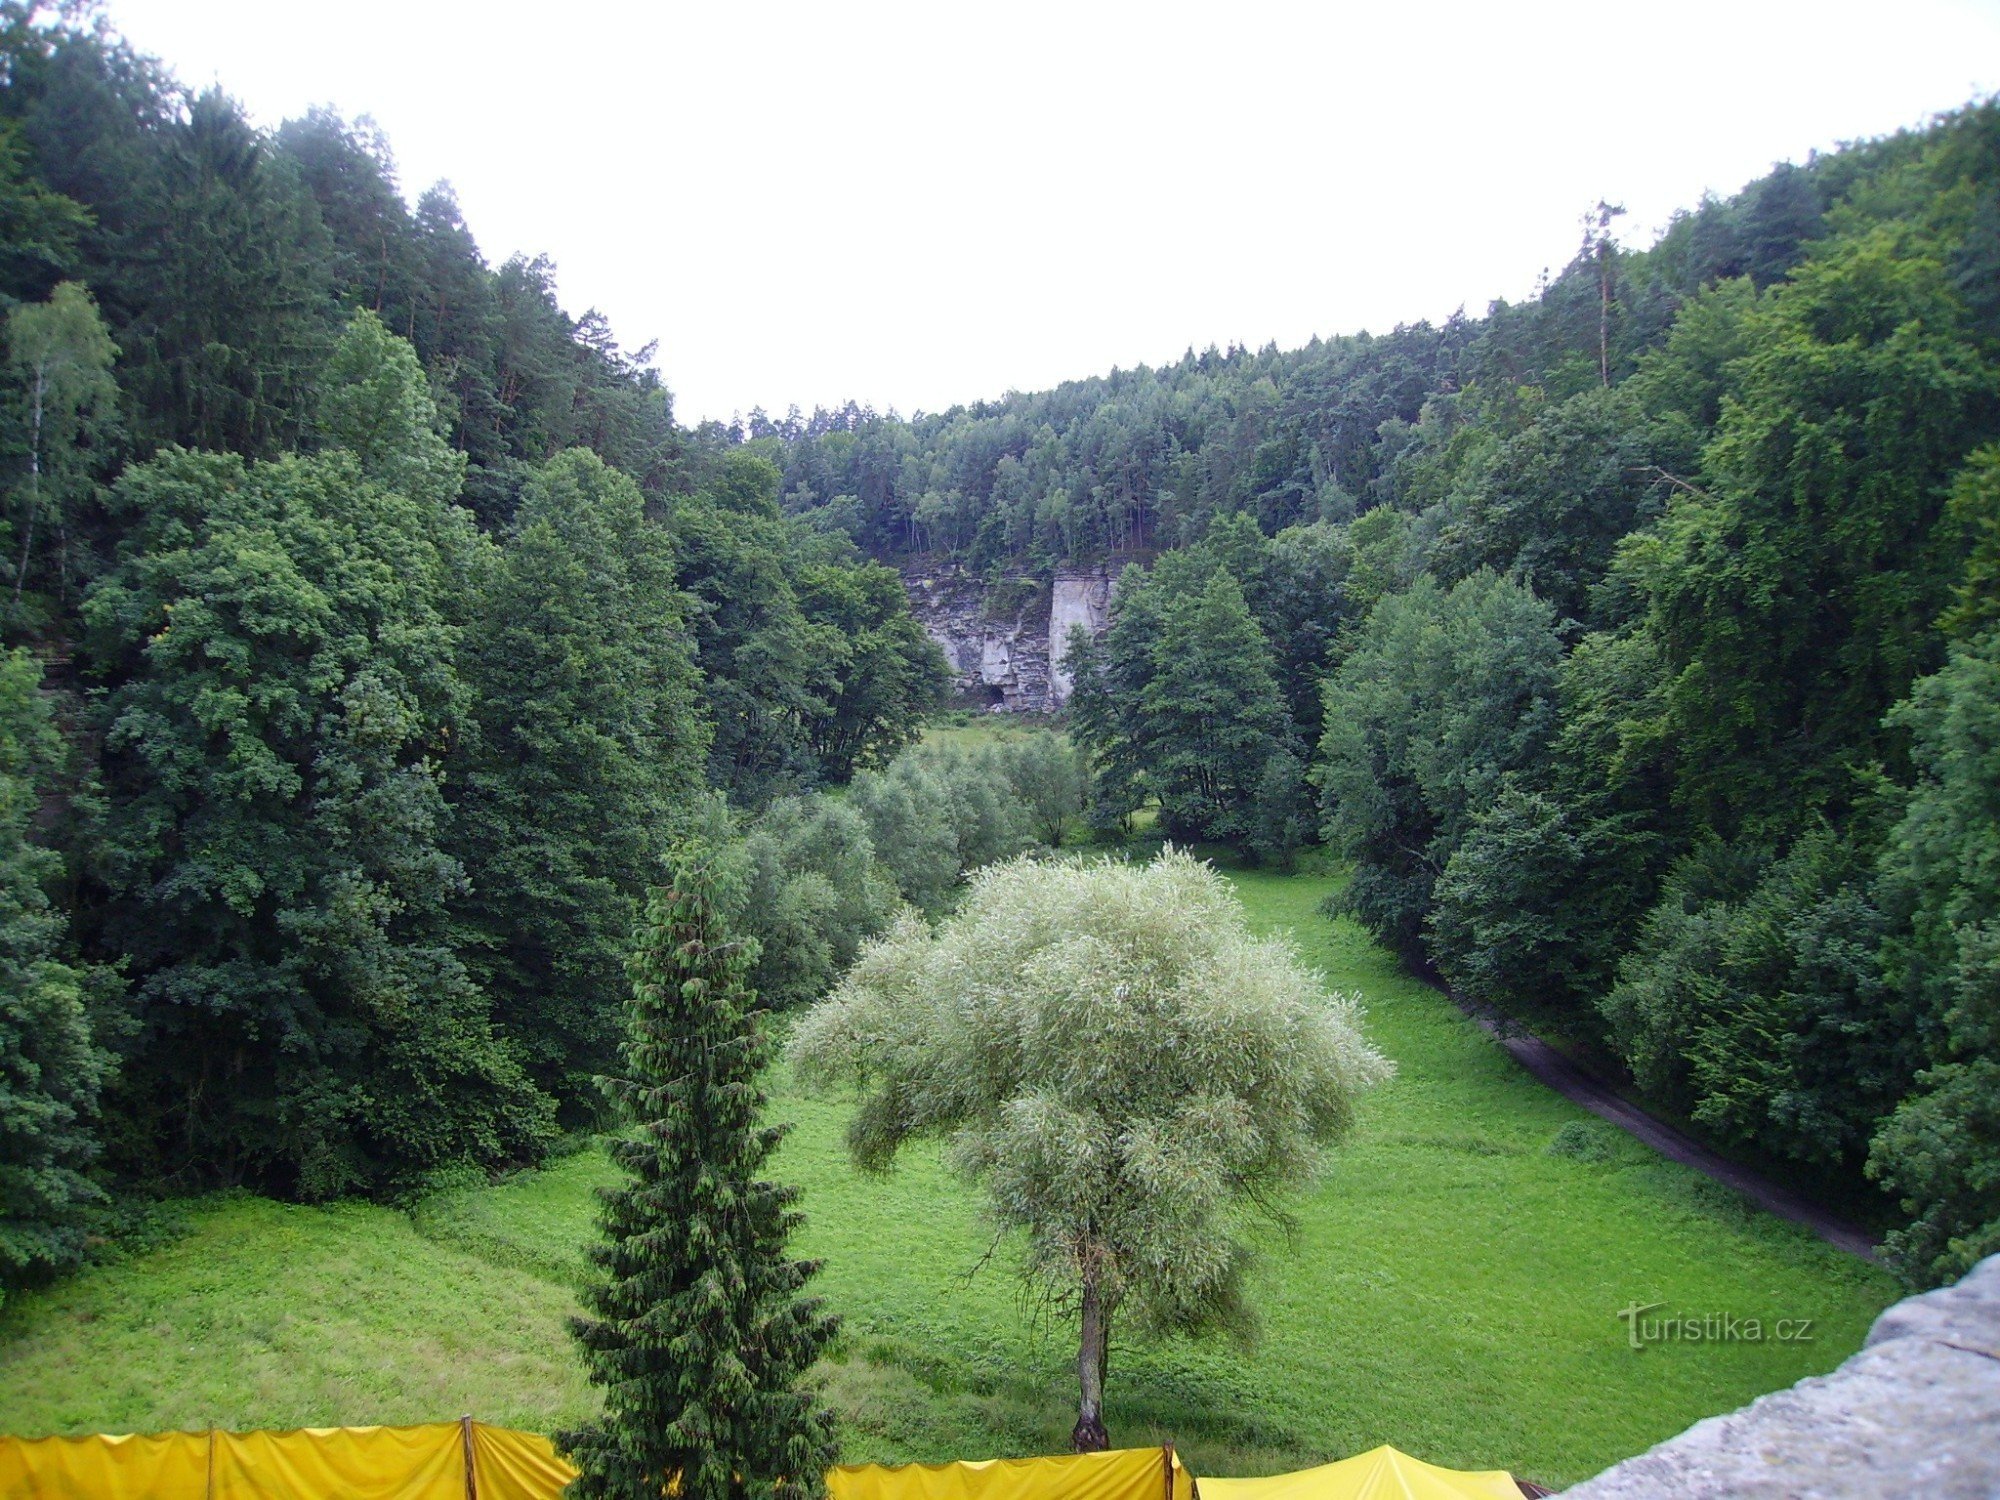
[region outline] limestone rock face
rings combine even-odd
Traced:
[[[1072,631],[1080,626],[1093,638],[1107,627],[1113,581],[1107,570],[1083,573],[1059,571],[1053,578],[1049,627],[1049,667],[1053,696],[1058,704],[1067,699],[1073,687],[1073,675],[1066,669],[1065,660]]]
[[[1108,571],[1059,571],[1053,579],[1013,578],[992,589],[962,569],[905,572],[903,578],[914,616],[943,650],[954,671],[956,695],[1002,712],[1054,712],[1066,701],[1073,682],[1062,666],[1070,629],[1079,624],[1094,635],[1105,627],[1112,586]]]
[[[1680,1435],[1564,1493],[1577,1500],[1651,1500],[1655,1497],[1767,1497],[1778,1500],[1917,1495],[1987,1500],[2000,1494],[2000,1255],[1983,1260],[1957,1285],[1908,1299],[1882,1313],[1862,1350],[1831,1373],[1761,1398],[1737,1412],[1701,1421]]]

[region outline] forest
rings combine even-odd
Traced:
[[[2000,109],[1988,100],[1894,136],[1815,156],[1680,214],[1650,248],[1622,248],[1612,203],[1586,214],[1576,257],[1525,303],[1301,348],[1219,351],[906,421],[864,409],[750,417],[742,437],[781,466],[786,510],[844,531],[879,557],[942,556],[997,585],[1082,561],[1124,563],[1107,633],[1078,644],[1071,732],[1092,760],[1091,821],[1114,830],[1151,805],[1174,838],[1228,842],[1269,861],[1321,840],[1353,864],[1341,907],[1462,997],[1562,1040],[1708,1139],[1889,1222],[1894,1263],[1919,1283],[1951,1278],[2000,1244],[2000,444]]]
[[[451,1167],[532,1164],[567,1130],[594,1121],[621,1025],[625,953],[639,904],[669,845],[701,825],[712,794],[753,807],[885,761],[919,733],[944,671],[893,573],[836,532],[781,514],[776,468],[744,448],[683,432],[645,351],[622,351],[598,316],[564,313],[546,261],[485,262],[442,186],[406,208],[385,145],[365,128],[317,114],[266,136],[220,93],[189,94],[100,25],[45,20],[14,4],[0,9],[0,293],[6,301],[4,657],[0,657],[0,1136],[0,1285],[68,1267],[147,1196],[240,1185],[285,1197],[394,1196]]]
[[[1353,869],[1337,901],[1423,973],[1626,1074],[1645,1100],[1720,1144],[1896,1224],[1888,1250],[1911,1282],[1948,1280],[2000,1241],[2000,105],[1977,102],[1924,128],[1814,157],[1684,213],[1647,249],[1622,247],[1609,203],[1588,214],[1576,257],[1523,304],[1285,351],[1230,349],[907,420],[861,407],[684,427],[647,349],[623,349],[600,314],[565,312],[547,259],[485,260],[444,184],[407,203],[388,146],[370,126],[319,111],[264,133],[224,93],[188,91],[107,28],[0,3],[0,467],[0,987],[0,1288],[66,1270],[158,1196],[242,1185],[282,1199],[405,1198],[454,1171],[530,1165],[603,1118],[594,1081],[617,1051],[629,934],[671,848],[716,850],[724,909],[760,946],[752,982],[777,1007],[813,1001],[900,913],[947,914],[974,869],[1088,829],[1109,843],[1140,822],[1280,868],[1320,844]],[[1078,642],[1068,733],[982,750],[917,745],[948,681],[943,656],[911,615],[898,568],[948,559],[997,585],[1086,560],[1123,567],[1107,632]]]

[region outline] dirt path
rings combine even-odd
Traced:
[[[1765,1210],[1805,1226],[1837,1248],[1871,1260],[1879,1259],[1875,1240],[1867,1232],[1752,1169],[1730,1161],[1671,1126],[1645,1113],[1551,1046],[1501,1018],[1454,997],[1461,1009],[1499,1042],[1528,1072],[1554,1091],[1622,1129],[1670,1159],[1693,1168],[1751,1200]]]

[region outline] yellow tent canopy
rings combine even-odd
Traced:
[[[557,1500],[574,1473],[543,1437],[466,1420],[409,1427],[322,1428],[280,1432],[207,1432],[31,1439],[0,1436],[0,1500],[271,1500]],[[1469,1473],[1434,1467],[1385,1446],[1341,1462],[1271,1478],[1194,1480],[1170,1447],[1058,1456],[933,1464],[837,1466],[826,1473],[829,1500],[1399,1500],[1519,1500],[1520,1492],[1505,1472]]]
[[[1298,1472],[1262,1478],[1202,1478],[1199,1482],[1200,1500],[1521,1500],[1522,1492],[1507,1471],[1457,1471],[1431,1465],[1385,1445],[1347,1459]]]
[[[1044,1457],[887,1466],[870,1464],[834,1466],[826,1475],[829,1500],[1193,1500],[1191,1477],[1170,1446]]]

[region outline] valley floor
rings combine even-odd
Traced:
[[[1364,1102],[1358,1134],[1299,1208],[1296,1234],[1262,1233],[1252,1297],[1264,1324],[1256,1345],[1114,1347],[1107,1421],[1120,1446],[1174,1440],[1197,1473],[1267,1472],[1313,1464],[1386,1442],[1448,1466],[1507,1469],[1549,1484],[1572,1482],[1711,1414],[1839,1363],[1897,1291],[1888,1275],[1651,1151],[1543,1088],[1441,994],[1406,975],[1355,926],[1318,916],[1324,876],[1233,875],[1257,926],[1285,930],[1334,986],[1366,995],[1371,1037],[1398,1062],[1398,1077]],[[12,1301],[0,1313],[0,1430],[21,1434],[479,1419],[545,1431],[588,1413],[592,1399],[563,1331],[605,1161],[594,1151],[501,1184],[440,1194],[408,1213],[357,1204],[297,1208],[239,1196],[194,1203],[185,1239]],[[844,1160],[842,1102],[801,1097],[776,1080],[775,1110],[795,1123],[778,1170],[805,1188],[803,1252],[825,1259],[820,1288],[846,1319],[845,1344],[829,1378],[851,1458],[895,1461],[1060,1451],[1073,1418],[1073,1347],[1018,1299],[1005,1248],[975,1271],[989,1246],[973,1194],[922,1153],[885,1178],[862,1178]],[[1761,1318],[1767,1338],[1631,1345],[1619,1310],[1638,1305],[1648,1319]],[[1769,1329],[1776,1319],[1812,1320],[1809,1339],[1777,1342]]]

